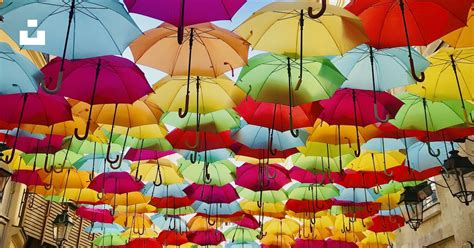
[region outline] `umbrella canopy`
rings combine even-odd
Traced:
[[[217,133],[240,127],[240,117],[237,112],[232,109],[224,109],[204,114],[199,114],[199,129],[203,131],[209,132],[213,132]],[[164,123],[183,130],[190,131],[196,129],[197,118],[198,114],[194,113],[190,113],[183,118],[179,117],[179,112],[166,112],[162,117],[161,121]]]
[[[3,75],[0,79],[0,95],[7,94],[30,93],[34,93],[38,91],[38,86],[43,79],[43,75],[32,62],[22,55],[14,52],[7,43],[0,42],[0,75]]]
[[[249,124],[244,126],[233,134],[233,139],[249,147],[259,149],[268,149],[270,142],[272,148],[282,151],[300,146],[303,146],[305,141],[307,137],[307,133],[302,129],[296,129],[301,131],[297,137],[293,137],[292,130],[283,132],[278,131],[274,131],[272,139],[269,139],[269,128]]]
[[[474,42],[472,38],[474,34],[474,10],[471,5],[471,9],[468,16],[467,25],[464,27],[457,29],[442,37],[442,40],[447,43],[451,46],[457,48],[465,48],[472,47],[474,46]]]
[[[195,184],[191,184],[183,190],[191,199],[202,201],[208,203],[230,203],[240,198],[236,191],[231,184],[227,184],[223,186],[203,185]]]
[[[224,234],[227,240],[229,240],[233,243],[240,243],[253,242],[256,240],[259,233],[256,230],[244,227],[238,226],[233,226],[235,227],[231,227],[224,232]]]
[[[99,175],[92,180],[89,186],[89,188],[96,190],[98,192],[119,194],[131,192],[136,191],[140,191],[145,185],[141,182],[136,182],[132,176],[126,172],[110,172],[104,173]]]
[[[120,235],[116,234],[105,234],[96,238],[92,241],[94,245],[101,247],[115,246],[126,245],[127,243],[127,239],[121,237]]]
[[[109,224],[113,223],[114,219],[109,209],[103,209],[99,207],[97,208],[94,206],[87,207],[85,206],[81,206],[76,210],[76,214],[80,217],[88,220],[92,222],[96,222],[109,223]]]
[[[277,191],[287,184],[291,182],[288,171],[282,166],[278,164],[262,165],[254,165],[249,163],[245,163],[237,168],[235,184],[246,188],[254,191],[273,190]]]

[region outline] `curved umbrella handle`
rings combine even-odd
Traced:
[[[89,181],[92,181],[93,180],[95,175],[94,176],[94,171],[92,171],[90,175],[89,173]]]
[[[63,172],[64,170],[64,165],[63,163],[60,167],[59,171],[56,166],[52,166],[54,173],[57,173],[58,174]]]
[[[208,166],[209,166],[208,162],[206,160],[204,163],[203,181],[206,184],[210,184],[212,181],[211,175],[210,175]]]
[[[99,200],[103,200],[105,196],[104,192],[97,192],[96,195]]]
[[[120,166],[120,165],[117,167],[113,166],[113,164],[117,163],[119,159],[119,154],[118,156],[117,154],[115,159],[110,159],[111,146],[112,144],[113,132],[115,124],[116,117],[118,106],[117,102],[115,105],[112,123],[109,140],[106,154],[105,159],[106,157],[106,161],[110,163],[110,167],[115,170],[119,168]]]
[[[231,71],[231,74],[233,78],[235,76],[234,71],[234,69],[232,65],[228,62],[224,62],[224,65],[226,65],[230,67]]]
[[[277,174],[276,170],[274,170],[274,174],[272,174],[271,175],[269,166],[268,164],[265,168],[267,176],[266,175],[267,179],[275,179],[277,175]]]
[[[260,240],[264,238],[267,234],[267,232],[265,232],[262,230],[260,230],[259,234],[255,237]]]
[[[208,219],[207,217],[207,222],[210,226],[214,226],[215,225],[217,221],[215,220],[211,220],[210,216]]]
[[[424,72],[421,72],[420,76],[419,78],[416,74],[414,62],[412,57],[410,56],[409,60],[411,72],[412,77],[418,82],[423,82],[425,80],[425,76]]]
[[[184,118],[188,113],[189,107],[189,92],[186,96],[185,101],[184,112],[182,108],[179,108],[178,110],[178,114],[180,118]]]
[[[357,157],[359,157],[361,153],[361,150],[360,141],[361,140],[357,139],[357,150],[354,151],[354,155]]]
[[[327,5],[326,0],[322,0],[321,3],[322,4],[321,8],[318,13],[314,14],[313,12],[313,8],[311,7],[308,8],[308,16],[313,19],[316,19],[324,15],[325,11],[326,11]]]
[[[429,154],[434,157],[439,157],[440,155],[440,149],[436,149],[436,152],[434,152],[434,151],[431,147],[431,146],[430,142],[427,142],[428,150]]]
[[[49,94],[55,94],[60,91],[63,80],[63,70],[62,67],[60,71],[59,71],[57,83],[55,88],[51,90],[52,89],[47,88],[47,87],[44,82],[44,81],[40,83],[41,87],[43,91]]]
[[[168,227],[169,227],[169,230],[174,231],[176,230],[176,225],[174,217],[173,220],[170,220],[170,223]],[[173,226],[172,224],[173,222]]]
[[[387,123],[390,117],[391,116],[387,113],[385,117],[385,119],[380,118],[378,112],[378,106],[375,102],[374,104],[374,115],[376,120],[382,123]]]
[[[257,201],[257,207],[261,209],[263,206],[262,201]]]
[[[198,153],[196,150],[192,152],[194,153],[190,155],[190,160],[192,164],[193,162],[193,164],[197,162],[198,158]]]
[[[159,163],[158,164],[157,174],[156,172],[155,176],[155,180],[153,182],[154,186],[157,187],[162,185],[163,183],[162,175],[161,172]],[[156,182],[159,177],[159,183]]]
[[[52,173],[54,170],[54,165],[49,166],[49,169],[48,166],[48,160],[49,154],[46,154],[45,160],[44,163],[43,170],[47,173]]]
[[[3,163],[9,164],[13,161],[16,149],[15,146],[12,150],[11,154],[10,155],[6,155],[4,159],[3,157],[4,153],[0,153],[0,161],[5,162]]]

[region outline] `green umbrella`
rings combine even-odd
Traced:
[[[63,147],[65,148],[69,147],[69,150],[78,154],[106,154],[108,145],[107,143],[99,143],[87,140],[81,140],[75,139],[72,137],[68,137],[63,140]],[[111,151],[109,152],[114,153],[119,152],[122,148],[121,146],[116,144],[112,144],[111,147]]]
[[[301,200],[327,200],[339,196],[339,190],[333,185],[329,184],[325,185],[307,184],[296,183],[288,189],[290,199]]]
[[[437,157],[440,155],[440,151],[434,152],[430,145],[429,131],[436,131],[453,126],[460,125],[465,123],[463,107],[461,102],[457,100],[431,101],[413,94],[405,93],[397,97],[405,103],[400,109],[394,119],[389,121],[394,125],[400,129],[409,130],[425,130],[427,139],[428,150],[431,155]],[[464,104],[469,113],[474,109],[474,105],[466,102]]]
[[[227,160],[224,160],[211,163],[207,163],[203,161],[197,161],[195,164],[188,160],[181,159],[180,162],[179,170],[183,175],[183,176],[192,181],[199,184],[206,184],[220,186],[233,182],[235,179],[235,165],[231,162]],[[210,177],[210,180],[206,179],[206,170]]]
[[[288,199],[288,197],[284,190],[285,189],[277,190],[272,190],[258,191],[256,192],[246,188],[241,187],[237,186],[236,189],[240,197],[255,202],[262,201],[266,203],[275,203],[284,201]]]
[[[45,153],[37,154],[21,154],[21,156],[27,165],[33,166],[41,168],[45,168],[45,161],[47,161],[47,168],[55,167],[68,168],[72,168],[74,163],[79,160],[83,156],[73,152],[65,150],[61,150],[53,154],[43,154]],[[49,158],[46,160],[46,156]],[[44,169],[47,170],[49,169]]]
[[[167,215],[186,215],[195,213],[195,211],[192,207],[188,206],[184,206],[186,207],[176,208],[160,208],[157,212],[157,213]]]
[[[235,110],[231,109],[226,109],[204,114],[200,114],[199,125],[199,131],[213,132],[217,133],[240,127],[240,117]],[[162,115],[161,121],[166,124],[173,126],[177,128],[190,131],[194,131],[196,128],[196,113],[190,113],[183,118],[180,117],[178,112],[168,112]]]
[[[414,186],[420,184],[418,183],[422,183],[422,181],[416,181],[406,182],[400,183],[402,182],[391,181],[391,182],[387,184],[381,185],[379,190],[378,191],[379,194],[384,195],[396,193],[403,189],[404,187],[409,186]]]
[[[253,57],[248,61],[248,65],[242,68],[236,85],[257,101],[288,105],[290,108],[289,115],[290,132],[295,137],[299,136],[298,130],[293,130],[293,120],[292,107],[295,106],[320,100],[330,98],[346,79],[328,59],[323,57],[308,57],[302,58],[302,76],[300,81],[297,77],[292,78],[292,74],[297,76],[300,72],[300,64],[296,59],[277,54],[265,53]],[[306,83],[301,84],[302,80]]]
[[[126,245],[128,241],[124,238],[116,234],[106,234],[98,237],[93,240],[93,244],[100,247],[109,246],[113,246]]]
[[[258,236],[259,232],[253,229],[248,228],[239,226],[233,226],[235,227],[231,227],[224,232],[224,236],[225,236],[227,240],[231,241],[233,243],[238,243],[253,242],[257,239],[256,237]]]
[[[340,172],[340,168],[339,161],[340,159],[342,162],[342,166],[343,168],[352,161],[355,157],[352,153],[348,154],[338,157],[331,158],[320,156],[308,156],[301,153],[297,153],[290,156],[293,165],[312,172],[315,173],[320,173],[324,170],[325,171],[336,172]]]

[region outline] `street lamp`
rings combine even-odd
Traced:
[[[416,231],[419,227],[423,221],[424,204],[424,200],[433,193],[431,187],[426,181],[415,186],[409,186],[405,187],[405,191],[401,195],[399,205],[402,214],[405,219],[405,221],[412,229]]]
[[[66,205],[65,208],[62,212],[63,213],[58,214],[53,221],[53,233],[54,239],[58,248],[62,247],[63,244],[67,241],[73,226],[74,225],[73,220],[68,214],[68,210]]]
[[[444,161],[443,165],[445,169],[442,174],[447,186],[451,193],[453,197],[457,197],[459,201],[467,205],[473,201],[474,195],[474,187],[470,187],[466,183],[473,174],[474,170],[474,166],[467,157],[462,157],[458,155],[459,151],[453,150],[448,153],[450,153],[450,157]]]

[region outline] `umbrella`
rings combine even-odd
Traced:
[[[183,118],[180,118],[178,112],[167,112],[162,116],[161,121],[164,123],[183,130],[190,131],[195,130],[196,126],[197,117],[199,114],[199,127],[201,131],[212,132],[217,133],[240,127],[240,117],[235,110],[231,109],[222,109],[224,110],[219,110],[205,114],[190,113]]]
[[[314,172],[311,170],[306,170],[301,168],[297,166],[293,166],[289,171],[290,177],[293,179],[302,183],[310,183],[308,184],[315,183],[322,184],[333,183],[337,183],[343,179],[343,177],[341,173],[333,172],[330,171],[326,172],[325,170],[316,172]]]
[[[224,234],[217,230],[209,230],[205,231],[193,231],[188,233],[187,235],[188,241],[200,245],[206,246],[211,245],[217,245],[225,241],[225,237]]]
[[[87,226],[84,230],[86,233],[93,234],[119,234],[125,230],[123,227],[115,223],[110,223],[112,224],[106,223],[95,223],[93,222],[91,226]]]
[[[179,198],[187,196],[185,192],[183,191],[189,184],[185,182],[181,184],[177,184],[165,185],[156,186],[152,183],[149,183],[144,186],[141,192],[145,195],[160,198],[171,197],[175,197]]]
[[[373,0],[364,0],[362,1],[352,2],[345,8],[360,17],[369,38],[369,45],[376,48],[405,46],[408,48],[411,73],[415,80],[422,82],[426,76],[422,73],[419,79],[416,73],[413,56],[410,47],[413,46],[424,46],[458,28],[465,26],[471,4],[471,0],[462,0],[454,7],[450,1],[443,0],[439,1],[394,0],[386,0],[374,6]],[[438,16],[433,20],[427,16]],[[447,22],[447,20],[452,20],[452,22]]]
[[[96,238],[92,241],[94,245],[101,247],[115,246],[126,245],[127,243],[127,239],[124,238],[117,234],[105,234]]]
[[[183,41],[184,29],[187,26],[207,22],[221,20],[230,20],[235,13],[242,7],[246,0],[240,0],[229,2],[223,2],[214,0],[203,3],[198,1],[180,1],[176,0],[164,2],[151,2],[143,0],[124,0],[125,4],[130,12],[144,15],[158,19],[178,27],[178,42],[180,45]],[[212,9],[212,13],[207,12]]]
[[[147,238],[139,237],[141,238],[137,238],[130,240],[127,244],[127,248],[135,248],[152,247],[159,248],[163,247],[161,243],[155,238]]]
[[[42,69],[42,71],[47,79],[42,86],[46,92],[50,92],[49,88],[53,87],[53,92],[57,92],[59,95],[90,103],[87,121],[86,132],[84,136],[80,136],[77,129],[74,136],[82,141],[87,138],[92,116],[93,104],[127,103],[131,104],[152,91],[142,71],[132,62],[127,59],[114,56],[103,56],[89,59],[70,60],[55,58]],[[60,88],[63,83],[64,87]]]
[[[170,245],[179,246],[180,246],[188,242],[188,238],[186,237],[186,233],[181,233],[173,231],[169,231],[165,230],[163,231],[161,231],[157,239],[158,242],[166,246]]]
[[[67,121],[72,119],[71,108],[65,99],[60,97],[41,94],[29,93],[19,94],[0,95],[0,102],[4,103],[3,107],[3,111],[0,112],[0,120],[9,124],[18,123],[16,128],[20,128],[20,124],[38,124],[48,126],[61,122]],[[20,132],[16,132],[15,139],[13,143],[12,151],[10,156],[6,156],[6,158],[0,158],[0,160],[8,164],[11,162],[14,156],[18,139]],[[51,138],[52,131],[54,126],[51,129],[50,136]]]
[[[153,197],[149,203],[157,208],[175,208],[175,209],[184,207],[191,206],[194,201],[185,196],[186,197]]]
[[[474,82],[472,79],[474,69],[472,56],[474,55],[474,49],[464,49],[442,48],[428,58],[432,64],[426,71],[426,75],[430,76],[424,83],[412,86],[407,89],[408,91],[431,100],[458,100],[459,98],[464,114],[464,118],[466,122],[471,123],[473,122],[472,117],[469,110],[466,106],[464,100],[474,100]]]
[[[264,202],[267,203],[274,203],[286,201],[288,198],[286,193],[283,189],[279,190],[252,190],[245,188],[241,187],[237,187],[236,189],[238,193],[241,198],[246,199],[250,201]]]
[[[113,223],[114,218],[113,217],[110,210],[108,209],[104,209],[99,207],[93,206],[88,207],[86,206],[81,206],[76,210],[76,214],[80,217],[88,220],[92,222],[96,222],[109,223],[109,224]]]
[[[252,229],[256,229],[259,227],[259,223],[258,222],[253,215],[248,214],[244,214],[243,218],[240,220],[233,222],[238,226]]]
[[[38,86],[43,78],[42,74],[33,63],[22,55],[14,52],[7,43],[0,42],[0,69],[1,67],[0,76],[1,74],[0,84],[1,88],[0,95],[7,94],[34,93],[38,91]]]
[[[276,150],[275,154],[272,153],[268,154],[268,149],[254,149],[240,143],[234,143],[230,148],[235,154],[235,159],[245,161],[252,163],[258,162],[265,159],[270,163],[282,162],[288,157],[295,153],[297,153],[297,149],[293,148],[288,149],[280,151]],[[250,162],[246,160],[251,160]]]
[[[189,180],[196,183],[203,184],[208,184],[212,185],[221,186],[230,183],[234,181],[235,165],[229,161],[225,160],[211,163],[201,162],[198,161],[194,164],[187,160],[180,163],[179,169],[183,176]],[[209,178],[206,176],[209,175]]]
[[[187,187],[183,190],[188,196],[188,197],[194,200],[199,200],[208,203],[230,203],[240,198],[236,191],[231,184],[227,184],[223,186],[203,185],[196,184],[192,184]]]
[[[474,11],[471,5],[471,9],[468,16],[467,25],[451,32],[441,38],[444,42],[448,43],[451,46],[457,48],[469,48],[474,46],[473,39],[472,41],[472,37],[474,34]]]
[[[153,216],[152,215],[151,219],[154,224],[158,227],[163,230],[167,230],[179,232],[183,233],[184,232],[188,231],[188,229],[186,225],[186,221],[177,216],[168,216],[160,214],[157,214]]]
[[[38,1],[29,1],[16,6],[3,15],[5,21],[0,26],[6,32],[15,40],[17,44],[21,44],[21,30],[27,30],[27,20],[32,19],[37,20],[38,26],[33,35],[40,35],[40,30],[48,35],[44,45],[25,45],[21,48],[34,50],[68,59],[79,59],[107,55],[120,55],[131,42],[142,33],[121,3],[114,1],[87,0],[83,1],[72,0],[66,3],[60,0],[51,0],[46,2]],[[58,76],[58,81],[62,80],[64,69],[64,63],[61,63],[60,72]],[[58,89],[51,91],[44,87],[48,92],[52,93]]]
[[[130,173],[135,175],[135,181],[144,181],[153,182],[156,187],[162,184],[168,185],[182,183],[185,179],[178,173],[176,165],[171,161],[163,158],[161,159],[155,161],[157,162],[151,161],[146,163],[140,164],[132,164],[132,167]]]
[[[277,191],[287,184],[291,182],[288,171],[282,166],[278,164],[261,165],[254,165],[249,163],[245,163],[237,168],[235,184],[246,188],[254,191],[275,190]]]
[[[138,149],[130,148],[124,157],[125,160],[135,161],[146,160],[154,160],[174,154],[175,152],[171,150],[169,151],[159,151],[148,149]]]
[[[234,226],[227,229],[224,233],[224,234],[227,240],[229,240],[233,243],[242,243],[253,242],[255,241],[257,236],[258,236],[258,231],[248,228],[240,226]]]
[[[388,176],[392,176],[387,173],[387,169],[392,168],[401,164],[402,164],[405,159],[405,155],[398,151],[376,152],[364,151],[366,152],[362,152],[361,156],[357,158],[352,161],[347,165],[346,169],[349,169],[360,172],[363,171],[369,171],[378,172],[382,171]]]
[[[334,64],[349,80],[341,86],[344,88],[351,88],[367,90],[373,90],[374,94],[374,115],[377,120],[383,122],[388,122],[388,117],[383,119],[378,116],[377,105],[377,96],[376,91],[383,91],[398,87],[405,86],[415,82],[410,72],[409,66],[405,59],[408,53],[406,48],[396,48],[377,50],[367,45],[361,45],[341,57],[331,60]],[[429,63],[422,55],[412,48],[408,48],[413,51],[408,52],[414,54],[415,64],[415,73],[418,74],[423,71],[428,67]],[[369,74],[369,69],[372,73]]]
[[[94,178],[89,184],[89,188],[93,189],[101,193],[108,193],[121,194],[136,191],[140,191],[144,187],[143,183],[139,181],[135,181],[133,177],[126,172],[107,172],[99,175]],[[103,196],[98,198],[103,198]]]
[[[343,82],[345,79],[328,59],[321,57],[310,57],[304,59],[303,70],[301,76],[306,82],[300,90],[298,85],[293,86],[292,73],[297,72],[297,68],[294,68],[295,60],[285,56],[268,53],[257,55],[251,58],[248,65],[243,68],[240,74],[236,85],[257,101],[267,102],[281,104],[289,106],[289,124],[293,134],[297,134],[293,130],[293,106],[329,98]]]

